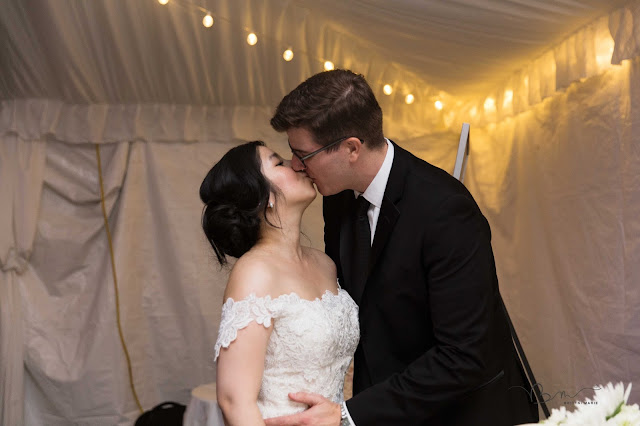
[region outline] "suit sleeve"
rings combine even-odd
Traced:
[[[488,223],[473,200],[468,196],[460,194],[448,198],[435,215],[431,216],[430,223],[418,224],[426,229],[422,244],[421,262],[429,297],[429,307],[436,344],[414,361],[403,371],[363,391],[347,402],[347,406],[356,425],[382,424],[405,425],[416,425],[425,423],[450,403],[483,386],[499,373],[488,367],[491,354],[491,314],[494,309],[494,292],[498,291]]]

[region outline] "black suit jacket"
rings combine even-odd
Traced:
[[[326,253],[337,263],[339,280],[359,306],[361,338],[355,357],[354,397],[346,402],[356,426],[381,425],[509,425],[538,421],[537,406],[531,402],[525,389],[529,389],[513,346],[506,318],[501,307],[489,226],[471,195],[463,185],[444,171],[421,160],[394,144],[395,154],[375,233],[366,285],[361,292],[350,287],[352,228],[352,214],[355,204],[353,191],[349,190],[324,198],[325,239]]]

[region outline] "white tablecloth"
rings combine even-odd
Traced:
[[[217,404],[216,387],[216,383],[211,383],[198,386],[191,391],[191,399],[186,409],[183,421],[183,426],[224,426],[223,416]]]

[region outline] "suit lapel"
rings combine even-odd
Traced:
[[[408,153],[394,143],[394,158],[378,218],[369,264],[369,274],[375,265],[391,235],[396,222],[400,214],[397,204],[402,196],[408,165]],[[346,289],[359,305],[363,290],[356,295],[350,281],[353,260],[351,255],[353,244],[353,210],[355,206],[355,198],[352,191],[345,191],[345,196],[340,226],[340,261]]]
[[[394,158],[388,181],[386,187],[376,227],[370,260],[369,265],[369,273],[373,269],[391,235],[396,222],[400,214],[397,204],[402,197],[406,174],[408,168],[407,164],[406,151],[402,150],[398,145],[394,144]]]
[[[376,228],[369,265],[369,273],[376,263],[386,243],[391,235],[391,233],[400,213],[398,209],[389,198],[384,196]]]

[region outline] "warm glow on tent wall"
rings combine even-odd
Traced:
[[[485,111],[489,112],[491,111],[495,111],[496,109],[495,99],[494,99],[490,97],[486,99],[484,103],[484,107]]]
[[[383,91],[385,95],[391,95],[393,91],[391,85],[387,84],[385,84],[383,88]]]
[[[325,61],[324,64],[324,69],[327,71],[333,70],[335,67],[333,63],[334,62],[329,61]]]
[[[606,37],[597,42],[596,47],[596,61],[598,65],[601,70],[607,68],[611,65],[611,59],[614,49],[615,41],[610,37]]]
[[[411,94],[407,94],[405,98],[406,105],[407,104],[411,104],[413,103],[415,99],[413,95]]]
[[[209,28],[213,25],[214,21],[212,16],[209,14],[207,14],[203,19],[203,25],[208,28]]]
[[[511,89],[507,89],[504,94],[503,101],[503,107],[508,107],[512,104],[513,98],[513,92]]]
[[[158,1],[161,5],[165,5],[167,4],[169,0],[158,0]]]

